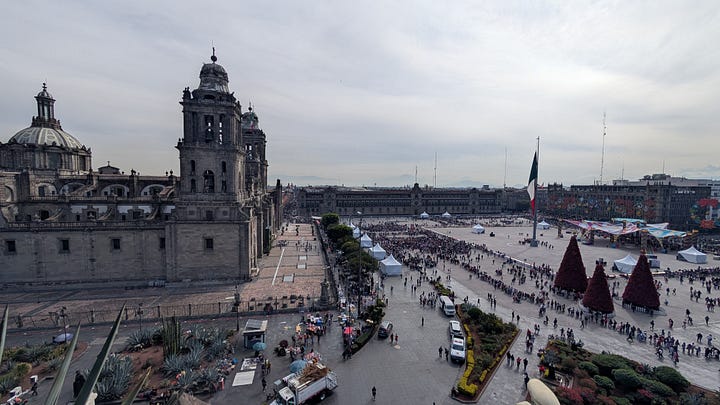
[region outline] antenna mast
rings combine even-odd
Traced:
[[[434,188],[437,188],[437,152],[435,152],[434,170]]]
[[[506,187],[507,167],[507,147],[505,147],[505,158],[504,169],[503,188],[504,190]]]
[[[416,164],[415,169],[415,183],[419,182],[418,181],[418,169]]]
[[[606,125],[606,114],[604,111],[603,116],[603,127],[602,148],[601,162],[600,179],[600,185],[604,184],[603,183],[604,158],[605,148]]]

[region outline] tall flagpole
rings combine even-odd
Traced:
[[[531,247],[538,247],[537,232],[537,213],[538,199],[537,188],[539,176],[539,144],[540,138],[538,135],[537,140],[537,147],[536,152],[538,163],[538,175],[535,181],[534,186],[534,193],[535,203],[533,206],[533,234],[531,243]]]

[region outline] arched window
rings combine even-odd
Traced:
[[[190,162],[190,169],[191,175],[194,175],[196,168],[195,162],[196,161],[192,160]]]
[[[197,190],[196,181],[195,179],[191,179],[190,184],[190,191],[192,192],[196,192]]]
[[[215,192],[214,181],[214,174],[211,170],[206,170],[203,175],[204,183],[204,185],[203,192],[208,193],[213,193]]]

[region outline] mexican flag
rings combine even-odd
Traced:
[[[535,192],[538,176],[538,167],[537,152],[535,152],[528,183],[527,189],[530,199],[531,208],[534,213],[535,210]]]

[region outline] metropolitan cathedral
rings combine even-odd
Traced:
[[[213,53],[210,63],[203,64],[198,87],[192,91],[188,86],[182,93],[183,133],[176,146],[179,152],[180,174],[141,175],[133,170],[128,174],[109,164],[93,169],[91,148],[64,130],[55,115],[55,100],[44,85],[36,97],[37,111],[29,127],[18,132],[6,143],[0,142],[0,281],[7,284],[37,284],[99,282],[136,283],[211,280],[240,282],[249,279],[263,253],[269,250],[273,235],[280,225],[282,191],[278,180],[274,190],[267,190],[266,134],[259,128],[257,115],[249,108],[244,112],[228,85],[228,75]]]

